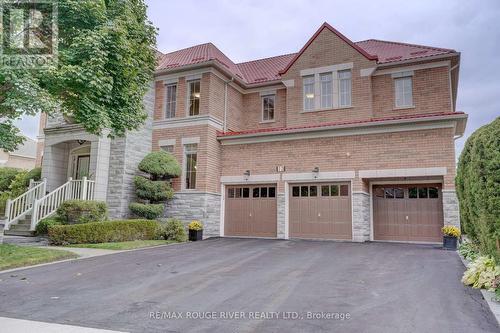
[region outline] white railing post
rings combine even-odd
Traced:
[[[72,177],[69,177],[68,180],[68,186],[65,188],[64,189],[65,192],[64,195],[65,200],[71,200],[72,184]]]
[[[9,230],[10,221],[11,219],[11,215],[10,211],[11,209],[12,201],[11,199],[7,199],[6,204],[5,211],[6,223],[4,227],[5,230]]]
[[[29,189],[31,189],[33,187],[34,181],[35,180],[31,179],[29,181]]]
[[[41,195],[42,197],[46,195],[46,190],[47,180],[48,179],[44,178],[42,180],[42,195]],[[38,197],[37,199],[39,199]]]
[[[87,177],[84,176],[82,180],[81,191],[81,200],[87,200],[87,185],[88,187]]]
[[[39,201],[40,200],[36,199],[33,204],[33,207],[31,219],[30,230],[35,230],[36,225],[38,221],[38,213]]]

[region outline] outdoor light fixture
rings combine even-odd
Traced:
[[[198,92],[199,93],[195,93],[192,95],[196,98],[200,98],[200,93]]]
[[[310,99],[314,98],[314,94],[312,93],[307,93],[306,96],[306,98]]]
[[[87,140],[77,140],[77,143],[80,145],[84,144],[86,141]]]
[[[247,180],[249,179],[250,175],[250,170],[246,170],[244,173],[244,179]]]
[[[314,178],[317,178],[319,173],[319,167],[316,166],[312,171],[313,173]]]

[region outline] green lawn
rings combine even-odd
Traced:
[[[135,241],[113,242],[104,243],[88,244],[75,244],[67,245],[68,247],[89,248],[101,249],[114,250],[127,250],[155,246],[168,244],[175,243],[175,241],[159,240],[133,240]]]
[[[9,244],[0,244],[0,270],[4,270],[14,268],[32,265],[44,263],[77,257],[77,255],[68,251],[51,249],[47,249],[25,246],[20,246]]]

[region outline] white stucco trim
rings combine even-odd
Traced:
[[[390,169],[368,170],[360,170],[358,173],[360,178],[379,178],[402,177],[408,177],[431,176],[443,176],[447,174],[447,167],[431,167],[429,168],[412,168]]]
[[[280,180],[280,174],[259,174],[257,175],[251,175],[247,177],[243,175],[239,176],[221,176],[221,184],[238,184],[263,183],[276,182]]]
[[[289,194],[290,192],[289,187],[289,183],[285,181],[284,183],[285,189],[285,232],[284,239],[289,239]]]
[[[434,62],[409,66],[392,68],[388,69],[380,69],[376,71],[373,74],[373,76],[384,75],[402,72],[409,71],[413,71],[418,70],[435,68],[440,67],[449,67],[451,62],[449,60],[445,60],[445,61]]]
[[[221,203],[220,216],[220,220],[219,231],[220,237],[224,237],[224,233],[225,221],[224,222],[225,216],[225,198],[226,192],[225,185],[223,184],[221,184]]]
[[[355,171],[348,171],[326,172],[320,172],[316,175],[314,175],[313,172],[297,173],[287,173],[283,174],[282,179],[288,182],[300,182],[305,181],[309,182],[320,181],[332,181],[352,179],[355,178]]]
[[[360,69],[360,75],[361,77],[372,76],[375,71],[376,71],[376,67],[372,67],[374,68],[368,68]]]
[[[199,144],[200,142],[200,138],[198,137],[186,137],[188,138],[183,138],[181,139],[182,145],[193,144]]]
[[[223,129],[223,122],[217,118],[210,115],[201,115],[197,116],[193,116],[180,118],[173,118],[153,121],[153,129],[164,129],[185,127],[192,126],[197,126],[208,125],[222,131]]]
[[[163,139],[158,141],[158,145],[159,147],[166,146],[175,146],[176,142],[176,139]]]
[[[354,63],[350,62],[349,63],[345,63],[327,66],[314,68],[305,69],[300,71],[300,76],[305,76],[317,74],[321,73],[332,72],[343,70],[351,69],[353,68],[353,64]]]
[[[295,86],[295,80],[293,79],[289,79],[291,80],[283,80],[282,82],[286,87],[287,88],[291,88]]]
[[[259,94],[261,97],[266,96],[272,95],[276,95],[276,91],[275,89],[272,89],[268,90],[260,91]]]
[[[198,74],[187,75],[185,78],[186,81],[190,81],[201,80],[202,76],[202,73],[196,73]]]
[[[163,84],[165,85],[176,84],[178,83],[178,78],[171,78],[163,80]]]

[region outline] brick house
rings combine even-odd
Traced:
[[[144,101],[151,117],[140,131],[113,140],[88,134],[76,125],[68,124],[60,117],[40,120],[44,130],[43,171],[50,192],[71,176],[75,179],[88,174],[95,183],[95,199],[107,200],[112,217],[129,216],[128,205],[133,198],[132,180],[138,162],[148,151],[165,150],[173,154],[183,167],[183,175],[174,181],[175,198],[167,204],[164,217],[177,217],[187,221],[197,218],[204,223],[206,236],[239,236],[285,238],[316,238],[360,241],[379,240],[438,242],[441,238],[440,228],[445,224],[459,225],[458,201],[455,192],[455,139],[463,134],[468,116],[455,110],[460,57],[458,52],[448,49],[376,40],[353,42],[325,22],[297,53],[236,64],[210,43],[159,55],[153,86]]]

